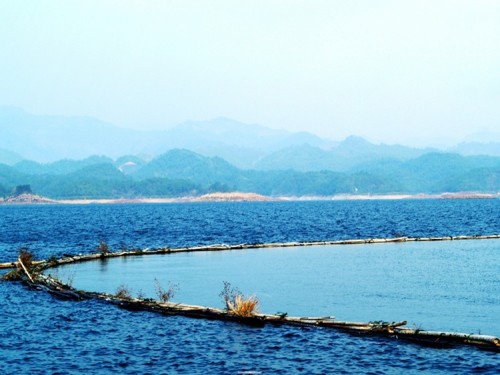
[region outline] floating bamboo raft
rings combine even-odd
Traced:
[[[188,317],[214,320],[229,321],[256,327],[261,327],[267,324],[312,327],[321,327],[339,330],[359,335],[384,336],[404,340],[423,345],[437,347],[446,347],[458,345],[470,345],[482,349],[500,353],[500,339],[494,336],[450,332],[428,331],[405,328],[407,321],[393,322],[353,322],[336,320],[334,316],[320,317],[293,317],[286,314],[265,314],[257,313],[250,316],[240,316],[230,311],[209,307],[169,302],[162,302],[150,299],[120,298],[110,294],[93,292],[79,291],[49,276],[40,274],[36,277],[34,282],[26,281],[31,287],[40,290],[44,290],[59,298],[75,300],[94,299],[102,300],[124,309],[135,311],[148,311],[168,315],[180,315]]]
[[[246,243],[236,244],[218,244],[202,246],[171,248],[167,247],[154,249],[138,249],[129,251],[113,252],[105,254],[95,254],[64,256],[63,258],[46,261],[45,260],[33,262],[33,264],[42,266],[47,268],[65,264],[87,261],[98,259],[105,257],[114,257],[133,256],[153,254],[166,254],[170,253],[220,251],[287,247],[311,246],[340,245],[376,244],[385,243],[416,242],[442,241],[500,239],[500,234],[495,234],[491,235],[463,236],[431,237],[406,237],[384,238],[356,239],[328,241],[295,242],[250,244]],[[8,262],[6,263],[0,263],[0,269],[17,268],[17,262]]]
[[[445,347],[457,345],[468,345],[495,352],[500,352],[500,338],[493,336],[450,332],[428,331],[404,327],[407,321],[393,322],[353,322],[336,320],[334,316],[320,317],[293,317],[286,314],[266,314],[256,313],[249,316],[241,316],[231,311],[209,307],[157,301],[152,299],[120,298],[111,294],[91,292],[77,290],[48,275],[38,273],[43,270],[65,264],[106,258],[111,257],[172,253],[195,251],[211,251],[245,249],[254,248],[329,245],[394,242],[417,241],[432,241],[478,239],[499,239],[500,235],[489,236],[469,236],[426,238],[401,238],[298,243],[262,244],[218,245],[172,249],[168,248],[149,250],[118,252],[67,257],[45,261],[32,262],[30,271],[20,258],[15,262],[0,264],[0,268],[17,268],[23,282],[32,288],[45,291],[59,298],[74,300],[95,299],[102,300],[128,310],[156,312],[165,315],[180,315],[195,318],[229,321],[260,327],[267,324],[276,325],[305,326],[321,327],[340,330],[359,335],[371,335],[384,336],[404,340],[423,345],[437,347]],[[36,269],[36,274],[31,270]]]

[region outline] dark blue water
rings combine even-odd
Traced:
[[[0,261],[10,261],[15,255],[19,246],[27,246],[39,257],[58,256],[64,253],[88,253],[93,251],[101,239],[107,242],[112,249],[131,248],[178,247],[220,243],[255,243],[301,241],[313,241],[404,236],[412,237],[491,234],[500,233],[500,199],[488,200],[422,200],[400,201],[326,201],[308,202],[206,203],[101,205],[80,206],[76,205],[18,206],[0,206]]]
[[[0,367],[5,372],[30,373],[222,373],[235,374],[242,371],[260,371],[264,373],[399,373],[496,373],[500,367],[500,355],[464,347],[437,350],[381,338],[360,338],[328,330],[281,327],[250,328],[229,323],[160,316],[150,313],[131,313],[97,301],[74,302],[60,301],[42,292],[33,292],[16,283],[0,283],[1,302],[0,307]],[[417,200],[409,201],[297,202],[86,206],[0,206],[0,261],[14,261],[19,247],[27,246],[39,257],[92,252],[101,238],[113,249],[195,245],[219,243],[241,243],[332,240],[336,239],[404,236],[436,236],[490,234],[500,234],[500,200]],[[500,271],[500,255],[489,253],[491,265]],[[498,290],[492,300],[498,301]]]

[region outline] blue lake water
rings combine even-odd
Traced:
[[[170,281],[178,284],[179,289],[173,301],[219,307],[224,306],[219,294],[225,281],[259,298],[261,312],[270,313],[281,311],[296,316],[320,316],[335,315],[338,319],[364,321],[378,320],[393,321],[408,320],[409,325],[428,329],[500,335],[500,282],[498,264],[490,262],[497,256],[500,240],[404,243],[339,246],[321,246],[241,250],[226,252],[187,253],[111,259],[64,266],[55,271],[60,279],[71,279],[77,289],[115,293],[119,285],[127,286],[133,296],[140,291],[147,297],[156,298],[155,279],[166,289]]]
[[[464,347],[438,350],[381,338],[361,338],[329,330],[282,327],[249,328],[236,324],[124,311],[97,301],[71,302],[58,300],[44,293],[30,291],[17,283],[0,283],[0,330],[0,367],[17,373],[237,373],[243,371],[259,371],[263,373],[417,373],[497,372],[500,367],[500,355]],[[331,315],[348,320],[407,320],[423,328],[455,330],[500,335],[498,319],[500,255],[498,240],[443,242],[253,250],[140,257],[88,263],[78,267],[95,267],[94,280],[85,280],[86,272],[60,268],[60,278],[73,277],[75,286],[90,282],[100,290],[114,292],[117,281],[127,283],[132,289],[152,293],[154,277],[166,286],[170,280],[180,285],[175,301],[222,306],[217,296],[225,279],[246,293],[255,293],[261,301],[261,310],[265,312],[286,311],[290,314]],[[500,233],[500,204],[498,200],[438,200],[231,203],[64,206],[0,206],[0,261],[14,260],[20,247],[27,246],[40,258],[56,255],[93,252],[100,239],[105,240],[112,249],[190,246],[203,244],[308,241],[404,236],[444,236]],[[134,273],[137,265],[149,269],[150,273]]]

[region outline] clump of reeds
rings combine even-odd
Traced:
[[[123,284],[116,289],[115,296],[116,298],[125,299],[131,299],[132,297],[130,289]]]
[[[226,306],[226,309],[236,315],[243,317],[250,317],[257,313],[259,301],[256,296],[249,296],[245,298],[238,288],[232,287],[230,283],[224,280],[224,285],[223,289],[220,294]]]
[[[159,300],[163,302],[167,302],[171,300],[175,295],[175,294],[179,289],[178,284],[173,284],[169,281],[169,288],[165,290],[157,279],[155,279],[155,285],[156,293],[158,297]]]
[[[231,309],[232,312],[239,316],[245,317],[249,317],[254,315],[257,311],[258,303],[259,303],[258,299],[254,296],[250,296],[244,299],[242,295],[237,296],[234,304]]]
[[[110,250],[108,245],[104,240],[100,240],[99,243],[98,247],[97,245],[97,250],[101,255],[101,257],[104,257],[109,254]]]

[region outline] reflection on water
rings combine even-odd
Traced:
[[[418,242],[339,246],[323,246],[238,250],[219,252],[187,253],[117,258],[65,266],[49,272],[57,272],[62,279],[68,274],[74,275],[74,287],[81,289],[114,293],[119,285],[124,284],[136,295],[140,290],[148,297],[155,298],[155,278],[166,288],[170,280],[180,285],[174,301],[220,307],[224,306],[219,297],[223,281],[228,281],[247,294],[254,294],[260,299],[260,311],[268,313],[285,311],[292,315],[334,315],[341,320],[382,320],[391,321],[408,320],[409,324],[425,329],[443,330],[500,335],[500,293],[497,264],[493,262],[499,245],[498,240],[470,240],[466,241]]]

